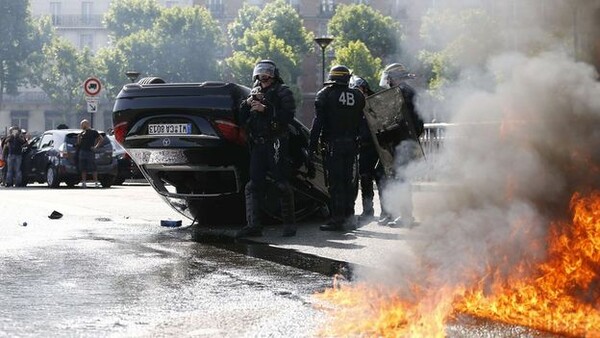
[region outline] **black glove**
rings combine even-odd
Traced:
[[[305,164],[305,165],[307,169],[307,177],[312,179],[316,177],[316,171],[314,163],[315,158],[313,153],[311,152],[310,151],[306,157]]]

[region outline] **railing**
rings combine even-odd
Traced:
[[[87,28],[103,28],[102,21],[102,15],[52,15],[51,18],[53,25],[59,28],[80,28],[84,27]]]
[[[447,128],[453,125],[449,123],[425,123],[424,127],[424,131],[420,138],[421,145],[424,153],[426,157],[434,154],[440,150],[443,145],[443,142],[445,138]]]

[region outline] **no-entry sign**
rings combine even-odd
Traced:
[[[86,79],[83,86],[85,93],[89,96],[95,96],[99,94],[101,90],[101,84],[100,82],[97,78],[91,77],[87,79]]]

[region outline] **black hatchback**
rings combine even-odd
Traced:
[[[72,187],[79,183],[81,179],[77,161],[77,136],[83,130],[77,129],[60,129],[46,131],[41,135],[31,140],[24,149],[22,169],[24,185],[35,182],[46,183],[49,187],[56,188],[63,182]],[[111,186],[117,174],[117,161],[113,154],[113,148],[110,141],[103,132],[99,133],[104,137],[104,142],[95,152],[95,160],[100,184],[105,188]]]
[[[174,208],[198,224],[214,224],[239,222],[244,220],[244,187],[248,179],[249,165],[249,153],[245,140],[245,133],[236,123],[240,102],[249,95],[250,88],[236,84],[220,82],[186,83],[168,83],[156,78],[145,78],[136,83],[125,85],[117,97],[113,112],[114,136],[126,149],[155,190]],[[300,121],[294,120],[290,127],[290,162],[293,172],[291,183],[294,190],[296,219],[299,220],[326,208],[329,199],[320,162],[316,164],[316,178],[307,177],[306,159],[309,131]],[[275,187],[267,187],[263,211],[273,219],[280,219],[280,209]]]

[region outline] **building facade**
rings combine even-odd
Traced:
[[[574,33],[573,42],[575,51],[594,51],[589,55],[596,55],[590,61],[600,68],[600,12],[597,5],[592,8],[570,6],[566,0],[534,0],[530,1],[510,0],[505,1],[491,0],[428,0],[422,1],[400,0],[285,0],[297,10],[307,30],[313,32],[316,37],[328,36],[327,25],[337,6],[344,4],[366,4],[383,13],[390,16],[402,24],[407,45],[418,44],[418,38],[421,18],[428,9],[444,6],[475,6],[486,9],[500,20],[508,35],[512,34],[515,49],[519,49],[519,25],[527,25],[532,13],[542,17],[556,11],[554,6],[563,6],[565,11],[573,11],[573,21],[570,28]],[[103,26],[102,19],[109,7],[112,0],[29,0],[32,17],[49,16],[58,33],[80,48],[88,47],[94,52],[110,43],[107,31]],[[12,125],[17,125],[34,133],[53,128],[62,121],[62,115],[52,108],[46,96],[38,90],[25,89],[16,97],[5,95],[0,112],[0,128],[7,128]],[[302,93],[302,105],[298,110],[298,118],[308,125],[312,116],[314,95],[322,86],[322,70],[321,49],[315,44],[314,51],[303,58],[303,72],[297,83]],[[246,3],[261,7],[273,0],[158,0],[160,4],[167,7],[180,6],[205,6],[220,23],[223,30],[236,18],[239,10]],[[108,99],[100,102],[99,111],[92,116],[95,120],[95,129],[109,129],[112,125],[111,115],[112,103]],[[77,124],[80,118],[91,116],[88,112],[84,111],[76,113],[68,124]],[[596,10],[596,15],[581,15],[589,10]],[[595,20],[594,26],[584,22],[583,18]],[[331,57],[331,47],[326,54]],[[554,22],[550,16],[548,22]]]

